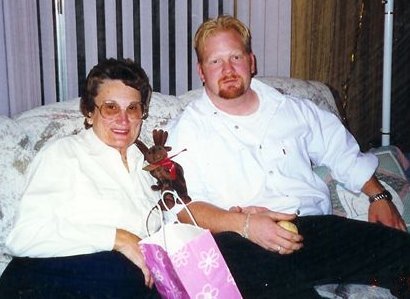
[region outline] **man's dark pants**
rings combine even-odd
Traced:
[[[310,216],[300,217],[295,221],[300,233],[304,238],[304,248],[290,255],[280,255],[262,248],[234,233],[226,233],[216,234],[215,238],[240,289],[245,298],[320,298],[312,287],[316,285],[331,283],[351,283],[376,285],[390,289],[397,296],[404,298],[410,298],[404,289],[401,295],[397,293],[402,287],[407,288],[407,281],[410,271],[410,235],[406,233],[377,224],[351,220],[342,217],[330,216]]]

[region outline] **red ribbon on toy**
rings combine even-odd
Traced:
[[[171,178],[171,180],[175,180],[176,178],[176,169],[174,161],[170,160],[172,159],[167,157],[156,163],[152,163],[158,167],[159,166],[165,167],[164,168],[169,171]]]
[[[171,160],[173,158],[181,153],[182,152],[187,150],[185,149],[181,150],[181,151],[170,157],[167,157],[157,162],[151,164],[143,168],[144,170],[151,171],[161,166],[163,167],[170,172],[171,179],[174,180],[176,179],[176,171],[175,162]]]

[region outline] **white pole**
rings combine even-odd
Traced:
[[[385,6],[384,31],[384,48],[383,71],[383,90],[382,113],[382,126],[381,130],[382,138],[382,146],[390,145],[390,130],[391,108],[391,84],[392,54],[393,30],[393,22],[394,0],[387,0],[383,2]]]
[[[68,99],[68,90],[67,81],[68,83],[67,74],[67,65],[66,42],[65,22],[64,7],[64,0],[55,0],[55,4],[56,10],[55,14],[56,16],[56,20],[57,52],[58,76],[59,101],[64,101]]]

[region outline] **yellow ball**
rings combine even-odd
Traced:
[[[297,234],[298,233],[298,229],[296,225],[293,223],[289,221],[281,220],[283,221],[278,221],[277,224],[283,228],[287,230]]]

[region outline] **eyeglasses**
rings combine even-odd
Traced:
[[[94,104],[99,111],[101,115],[104,119],[109,119],[109,120],[117,118],[122,110],[120,106],[115,102],[104,102],[99,106]],[[140,102],[132,102],[125,110],[129,120],[137,120],[146,119],[148,115],[144,105]]]

